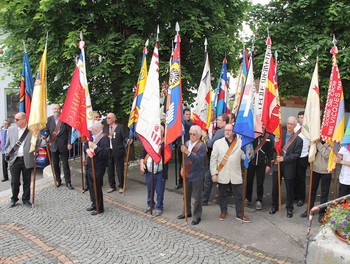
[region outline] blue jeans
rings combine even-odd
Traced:
[[[153,192],[155,191],[157,197],[156,198],[156,203],[154,207],[154,201],[152,207],[158,210],[163,210],[164,206],[163,202],[164,198],[165,186],[165,179],[163,179],[163,177],[162,172],[159,172],[153,175]],[[146,175],[147,195],[147,205],[150,206],[151,200],[151,179],[152,175],[151,172],[147,172]]]

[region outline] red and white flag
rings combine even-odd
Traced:
[[[159,68],[158,43],[155,44],[155,45],[147,79],[140,107],[138,121],[136,128],[136,132],[137,132],[142,143],[145,149],[155,163],[159,163],[161,159],[161,154],[160,152],[162,141],[160,118],[160,109],[159,105],[160,99]]]

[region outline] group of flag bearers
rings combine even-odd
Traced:
[[[277,155],[281,155],[282,143],[282,132],[281,111],[277,79],[277,51],[273,57],[271,46],[271,39],[268,35],[266,43],[267,47],[263,64],[259,87],[255,87],[253,71],[253,51],[248,59],[248,52],[243,51],[243,57],[233,109],[229,108],[227,69],[227,59],[224,58],[217,89],[213,93],[211,85],[209,58],[205,41],[205,64],[193,111],[192,121],[206,132],[210,125],[211,112],[215,110],[217,116],[223,113],[234,113],[237,117],[232,130],[242,139],[242,149],[245,154],[244,168],[248,168],[250,159],[254,158],[253,141],[263,134],[263,125],[265,126],[266,136],[273,135],[275,139],[275,150]],[[160,104],[154,102],[160,102],[158,39],[159,27],[157,31],[157,37],[150,66],[148,72],[146,59],[148,40],[144,46],[140,72],[129,119],[130,138],[134,137],[136,132],[146,152],[153,161],[151,167],[160,162],[167,165],[172,155],[172,146],[178,138],[183,136],[183,110],[180,39],[178,22],[176,26],[175,45],[170,60],[169,79],[166,102],[166,114],[164,134],[162,137]],[[332,171],[335,167],[335,158],[339,144],[349,149],[350,127],[344,136],[345,123],[344,118],[344,97],[336,59],[338,51],[335,42],[332,49],[333,65],[326,106],[324,111],[322,127],[320,123],[320,111],[317,61],[305,109],[304,120],[301,132],[310,140],[309,160],[312,164],[315,158],[316,141],[321,138],[332,146],[328,169]],[[28,129],[32,132],[31,151],[35,151],[40,133],[47,123],[47,100],[46,59],[47,47],[45,47],[35,85],[32,82],[28,56],[25,50],[20,93],[21,103],[20,112],[25,112],[28,117]],[[81,35],[79,45],[81,52],[77,63],[61,116],[61,120],[80,132],[87,139],[92,139],[89,129],[93,124],[92,107],[87,82],[85,63],[84,42]],[[150,188],[150,208],[152,213],[154,188]],[[186,172],[183,176],[184,182],[184,199],[186,202]],[[34,165],[33,204],[35,195],[35,167]],[[279,185],[279,210],[281,210],[281,189]],[[161,147],[164,143],[164,153],[162,156]],[[125,171],[125,181],[127,172],[127,161]],[[246,169],[243,177],[246,183]],[[92,170],[95,186],[96,178]],[[310,184],[312,181],[312,168],[311,173]],[[187,214],[185,209],[185,217],[187,222]]]

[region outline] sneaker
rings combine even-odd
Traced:
[[[245,207],[249,207],[251,204],[252,206],[252,202],[250,200],[249,202],[247,198],[245,201]]]
[[[225,219],[226,215],[226,213],[221,213],[219,216],[219,220],[222,221]]]
[[[116,191],[116,189],[114,188],[109,188],[107,191],[107,193],[110,193]]]
[[[147,207],[146,210],[145,208],[143,212],[145,213],[149,213],[151,209],[149,208],[151,207]]]
[[[240,217],[236,217],[236,220],[241,221],[243,223],[249,223],[252,221],[246,216],[242,216]]]
[[[255,206],[256,210],[262,210],[262,203],[260,201],[256,201],[256,202]]]
[[[158,209],[156,209],[154,215],[154,216],[158,217],[162,215],[163,211]]]
[[[119,188],[118,192],[121,194],[123,193],[123,188]]]

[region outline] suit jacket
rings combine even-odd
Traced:
[[[25,167],[29,169],[34,167],[34,153],[35,152],[29,153],[30,146],[30,142],[32,135],[33,134],[29,131],[26,137],[22,143],[24,148],[23,147],[24,159]],[[13,148],[16,144],[17,141],[19,140],[18,135],[18,126],[16,125],[14,126],[9,127],[8,132],[7,139],[5,147],[5,155],[8,155]],[[12,165],[18,156],[18,152],[15,152],[10,158],[9,163],[10,167]]]
[[[284,156],[284,160],[281,164],[281,169],[285,179],[290,180],[294,179],[296,177],[296,173],[297,161],[300,157],[303,145],[303,141],[298,135],[292,143],[291,143],[286,152]],[[286,131],[283,131],[282,136],[283,141],[282,145],[284,146],[286,143]],[[277,170],[277,166],[275,166],[273,170]]]
[[[202,143],[198,150],[196,154],[194,154],[191,150],[191,152],[189,156],[185,155],[185,164],[187,165],[190,159],[192,161],[192,165],[190,171],[189,171],[187,176],[188,182],[194,182],[203,181],[204,179],[205,172],[206,154],[206,148],[204,143]],[[189,145],[189,141],[185,143],[187,148]]]
[[[121,124],[117,124],[112,134],[112,153],[113,157],[115,157],[120,156],[125,154],[125,146],[128,140],[128,135],[127,131],[123,125]],[[108,124],[104,129],[104,134],[105,132],[108,136],[110,133],[110,127]]]
[[[57,134],[55,139],[50,146],[50,150],[53,152],[59,151],[60,152],[68,152],[67,144],[71,144],[71,133],[72,129],[71,126],[63,122],[62,122],[59,130]],[[55,130],[56,126],[54,116],[49,116],[47,124],[45,130],[44,128],[45,136],[46,137],[48,137],[52,135]]]
[[[6,142],[4,142],[3,135],[5,131],[5,128],[2,128],[0,131],[0,150],[4,155],[5,147]],[[8,134],[8,131],[7,132]]]
[[[97,148],[94,150],[95,154],[94,161],[95,170],[104,169],[107,167],[109,159],[110,145],[109,139],[107,135],[106,135],[102,137],[97,144]],[[87,155],[87,164],[89,168],[93,168],[91,166],[91,157],[90,159]],[[89,144],[84,144],[87,145]]]

